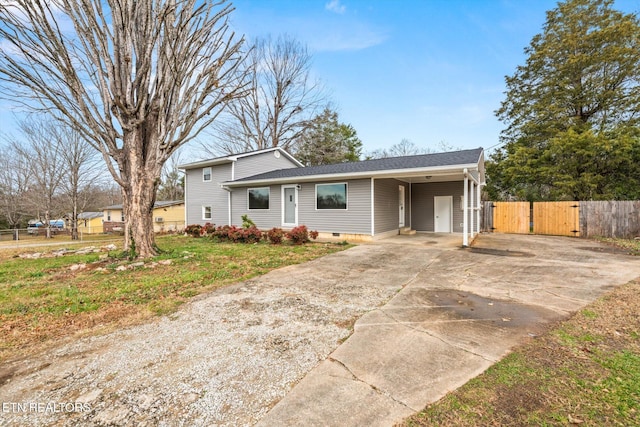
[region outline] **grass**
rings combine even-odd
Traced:
[[[601,242],[621,248],[629,251],[630,254],[635,255],[640,255],[640,240],[630,239],[607,238],[603,237],[600,237],[596,239]]]
[[[299,263],[347,248],[343,245],[315,243],[300,246],[259,244],[251,245],[223,243],[214,243],[209,239],[197,239],[176,235],[159,237],[157,241],[163,252],[145,265],[120,271],[118,267],[132,264],[120,256],[121,249],[113,251],[106,256],[99,253],[33,259],[16,257],[27,250],[0,250],[0,360],[18,352],[24,353],[39,343],[84,331],[139,322],[151,316],[170,313],[190,298],[226,285],[253,277],[283,266]],[[28,252],[53,251],[51,247],[41,248],[29,248]],[[84,268],[72,270],[71,266],[83,264]]]
[[[616,289],[558,325],[548,333],[520,347],[482,374],[404,422],[404,426],[449,426],[472,425],[530,426],[583,425],[589,426],[612,425],[628,426],[640,424],[640,278]]]

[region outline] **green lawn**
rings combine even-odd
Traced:
[[[193,296],[285,266],[302,262],[344,249],[349,246],[325,243],[312,243],[297,246],[289,245],[215,243],[207,238],[199,239],[175,235],[156,238],[163,253],[141,266],[121,271],[117,269],[134,263],[120,257],[121,249],[106,254],[66,255],[61,257],[32,259],[15,257],[21,252],[50,252],[56,249],[49,247],[0,251],[0,359],[22,347],[53,338],[100,326],[135,322],[155,314],[169,313]],[[74,265],[86,265],[78,270],[70,269]]]

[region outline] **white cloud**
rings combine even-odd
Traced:
[[[331,0],[330,2],[325,4],[325,9],[332,12],[339,14],[344,14],[346,10],[346,6],[341,4],[339,0]]]

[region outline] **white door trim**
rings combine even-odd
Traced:
[[[434,222],[434,232],[449,232],[449,233],[453,231],[453,196],[434,196],[434,214],[433,218]],[[445,205],[448,201],[449,212],[448,230],[440,229],[436,226],[442,225],[442,221],[437,221],[438,213],[437,209],[439,204],[438,200],[445,203]],[[445,219],[445,225],[447,222]]]
[[[281,185],[281,209],[282,213],[281,218],[283,227],[296,227],[298,224],[298,189],[297,185]],[[285,223],[285,189],[290,188],[294,189],[294,223]]]

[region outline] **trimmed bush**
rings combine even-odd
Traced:
[[[200,232],[201,236],[205,236],[210,235],[215,231],[215,224],[207,222],[202,227]]]
[[[235,243],[258,243],[262,238],[262,232],[257,227],[253,226],[246,228],[240,228],[236,226],[230,226],[226,225],[217,227],[211,234],[212,238],[218,241],[229,241]]]
[[[309,232],[305,224],[294,228],[286,234],[287,238],[294,244],[302,244],[309,242],[309,238],[310,234],[314,240],[318,237],[318,232],[316,231]]]
[[[281,244],[285,236],[285,232],[280,228],[278,228],[274,227],[266,233],[266,238],[273,244]]]
[[[184,230],[185,233],[193,237],[201,237],[201,232],[202,226],[198,224],[192,224],[185,227]]]

